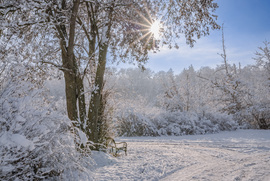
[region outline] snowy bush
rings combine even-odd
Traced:
[[[252,106],[234,115],[235,120],[237,120],[242,128],[262,129],[270,129],[270,104],[265,104],[261,103],[260,105],[259,103],[257,104]]]
[[[70,120],[64,115],[57,111],[57,107],[51,103],[49,98],[44,90],[38,89],[32,84],[28,82],[22,82],[11,78],[6,87],[0,90],[0,158],[0,180],[87,180],[91,179],[91,173],[89,168],[91,168],[92,158],[84,156],[76,150],[77,148],[74,142],[74,137],[70,131],[72,125]]]
[[[161,115],[160,115],[164,120],[160,126],[160,121],[155,121],[155,122],[157,126],[161,131],[158,132],[162,135],[173,135],[177,136],[182,135],[189,135],[198,134],[215,133],[221,131],[228,130],[232,130],[237,128],[237,124],[233,121],[231,116],[228,116],[224,114],[213,113],[209,113],[204,115],[200,115],[196,113],[188,112],[167,112]],[[161,119],[160,117],[159,120]]]
[[[146,106],[142,109],[126,107],[118,110],[115,117],[117,130],[117,134],[120,136],[151,136],[172,135],[176,136],[185,135],[203,134],[210,133],[215,133],[220,131],[231,130],[235,130],[238,126],[231,116],[225,114],[217,113],[207,113],[203,115],[198,114],[194,112],[183,112],[177,111],[173,112],[160,110],[157,108],[150,108]],[[153,109],[156,112],[153,115]]]
[[[120,136],[157,136],[158,134],[156,127],[152,122],[146,115],[139,113],[133,112],[133,110],[124,110],[124,111],[116,117],[117,123],[117,127],[116,125],[117,130],[117,134]]]

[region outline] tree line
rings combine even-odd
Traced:
[[[270,109],[269,82],[270,78],[269,65],[270,61],[269,57],[269,42],[264,42],[263,47],[259,47],[254,56],[254,65],[241,66],[241,64],[231,64],[227,57],[223,38],[223,49],[221,54],[222,64],[218,65],[214,68],[207,67],[203,67],[196,71],[192,65],[184,69],[181,73],[175,74],[172,70],[166,71],[154,72],[149,69],[143,71],[139,69],[108,69],[107,84],[107,89],[111,91],[113,95],[110,100],[116,100],[111,104],[116,105],[116,110],[121,113],[123,109],[133,109],[132,114],[136,113],[145,115],[151,118],[151,110],[156,107],[156,112],[165,112],[168,114],[172,114],[176,112],[187,113],[194,113],[198,115],[204,116],[210,113],[220,113],[231,116],[241,128],[269,129],[270,123],[269,111]],[[139,109],[133,108],[137,106],[142,108]]]

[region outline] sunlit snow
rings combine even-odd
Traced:
[[[118,159],[101,156],[96,156],[94,152],[94,158],[98,164],[96,169],[95,180],[159,180],[168,181],[177,180],[177,181],[198,180],[270,180],[270,130],[239,130],[230,132],[222,132],[217,134],[185,136],[177,137],[143,137],[119,138],[118,141],[126,141],[128,144],[128,156],[121,155]]]

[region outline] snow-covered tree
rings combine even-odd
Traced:
[[[252,67],[251,71],[253,83],[253,84],[249,86],[252,87],[252,91],[254,92],[254,96],[252,98],[252,103],[253,103],[252,107],[250,107],[249,111],[252,116],[253,120],[249,121],[256,127],[258,127],[262,129],[269,129],[270,127],[270,100],[269,96],[270,92],[269,86],[270,88],[270,55],[269,42],[265,41],[264,43],[264,47],[259,47],[259,49],[255,54],[256,66]]]
[[[2,28],[1,31],[4,36],[13,36],[20,37],[22,44],[21,48],[27,45],[31,48],[32,52],[36,52],[34,57],[40,64],[44,63],[52,65],[63,71],[65,82],[66,101],[68,117],[74,121],[74,125],[78,127],[88,135],[89,139],[95,142],[101,142],[102,140],[99,132],[102,128],[102,106],[104,106],[102,95],[104,84],[104,76],[108,50],[115,61],[117,60],[143,63],[147,60],[149,51],[158,49],[160,45],[167,45],[170,47],[178,47],[175,37],[178,38],[184,34],[188,45],[193,46],[195,39],[209,34],[210,29],[217,29],[220,27],[215,23],[217,16],[213,14],[218,5],[211,0],[192,0],[188,1],[184,0],[179,1],[149,0],[108,0],[104,1],[58,0],[51,1],[35,0],[23,1],[25,0],[11,0],[9,1],[1,1],[0,8],[1,15],[0,22]],[[151,25],[156,21],[160,21],[163,26],[163,31],[160,31],[160,40],[156,40],[150,30]],[[89,105],[86,111],[87,105],[85,96],[87,91],[83,81],[88,73],[94,73],[91,76],[91,84]],[[58,55],[57,61],[46,57],[50,57],[53,55]],[[33,59],[32,54],[28,54],[28,58]],[[49,52],[49,56],[45,54]]]
[[[263,69],[265,71],[265,75],[268,80],[266,81],[269,87],[270,87],[270,46],[269,48],[270,42],[266,41],[264,43],[264,47],[259,47],[259,51],[256,51],[255,55],[257,56],[253,59],[255,59],[258,67]]]
[[[197,80],[196,73],[192,65],[187,69],[184,69],[177,80],[178,81],[180,82],[180,91],[182,94],[183,99],[185,107],[184,110],[186,111],[190,111],[195,109],[195,105],[198,93],[196,89],[197,89]]]
[[[171,70],[169,71],[168,71],[166,76],[168,76],[167,79],[163,80],[163,85],[165,88],[164,96],[163,96],[161,100],[164,107],[169,111],[184,111],[185,106],[183,98],[181,93],[179,89],[179,85],[177,83],[175,79],[175,76],[172,70]]]
[[[215,76],[211,78],[211,82],[214,87],[218,90],[219,90],[219,94],[217,98],[216,96],[216,101],[222,106],[221,110],[229,114],[235,114],[241,111],[250,105],[249,99],[248,99],[250,95],[249,89],[245,86],[245,81],[241,80],[239,75],[241,71],[239,68],[239,71],[235,65],[231,66],[228,62],[227,57],[223,29],[222,31],[222,42],[223,52],[224,53],[220,54],[223,59],[223,64],[219,67],[217,67]]]

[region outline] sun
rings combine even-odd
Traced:
[[[144,39],[145,42],[143,47],[142,48],[142,49],[146,49],[145,48],[154,50],[156,47],[156,43],[158,43],[160,41],[162,32],[163,32],[163,23],[161,23],[161,17],[160,19],[156,19],[155,17],[151,16],[149,11],[146,7],[146,14],[144,15],[143,13],[136,9],[135,10],[141,18],[140,22],[136,21],[132,21],[128,20],[129,23],[135,24],[140,26],[141,28],[137,30],[132,31],[132,30],[128,33],[136,33],[141,32],[142,34],[142,36],[141,36],[132,42],[129,46],[130,47],[134,46],[136,43]],[[150,45],[151,47],[148,46]]]
[[[157,20],[151,24],[150,31],[154,37],[155,39],[159,39],[161,37],[159,36],[160,30],[160,22]]]

